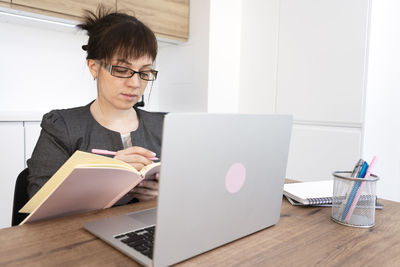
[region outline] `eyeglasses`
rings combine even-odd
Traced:
[[[139,75],[140,79],[147,81],[152,81],[156,80],[158,72],[159,71],[151,69],[153,70],[140,71],[136,71],[126,67],[121,66],[113,65],[102,64],[109,73],[113,76],[120,78],[129,78],[133,77],[133,75],[137,73]]]

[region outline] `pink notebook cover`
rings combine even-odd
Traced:
[[[139,183],[143,178],[139,175],[127,170],[121,169],[97,168],[75,168],[67,178],[49,195],[47,199],[32,212],[21,224],[34,221],[88,211],[101,209],[110,207]],[[152,173],[156,172],[155,169]]]

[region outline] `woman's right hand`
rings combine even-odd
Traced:
[[[137,146],[133,146],[127,148],[123,150],[118,151],[114,158],[125,162],[131,165],[139,171],[145,166],[151,164],[152,162],[151,158],[157,157],[155,153],[149,150],[142,147]]]

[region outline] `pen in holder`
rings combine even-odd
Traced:
[[[356,227],[365,227],[363,228],[373,227],[375,222],[376,187],[376,183],[379,179],[379,177],[372,174],[368,177],[364,178],[352,178],[351,176],[352,172],[348,171],[338,171],[333,173],[334,179],[334,183],[332,205],[332,219],[336,222],[346,225]]]

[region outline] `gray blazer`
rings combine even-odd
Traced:
[[[108,129],[99,124],[94,118],[90,111],[90,103],[86,106],[68,109],[58,110],[54,110],[44,115],[41,124],[42,129],[31,158],[27,162],[29,170],[28,183],[28,193],[31,198],[49,179],[76,150],[89,152],[94,148],[116,151],[123,149],[123,146],[120,133]],[[160,158],[162,135],[162,131],[163,121],[165,113],[149,112],[136,108],[139,119],[139,125],[138,129],[131,133],[132,142],[133,146],[140,146],[155,152]]]

